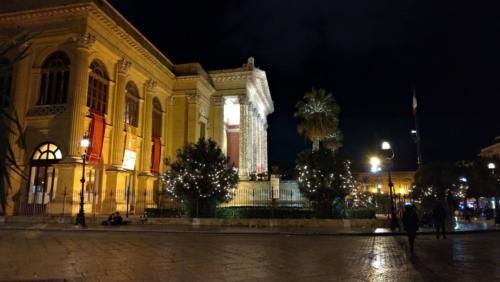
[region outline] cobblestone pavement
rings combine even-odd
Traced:
[[[48,281],[160,281],[399,281],[500,281],[500,233],[452,235],[446,240],[436,240],[433,236],[425,235],[417,237],[416,256],[408,255],[405,236],[296,236],[276,235],[178,234],[107,232],[0,231],[0,280],[5,281]]]

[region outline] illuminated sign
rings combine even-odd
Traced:
[[[130,170],[134,170],[135,168],[136,156],[136,152],[125,149],[125,150],[122,167],[125,169]]]

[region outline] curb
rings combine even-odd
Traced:
[[[174,234],[189,234],[232,235],[275,235],[298,236],[377,236],[406,236],[406,232],[385,232],[381,233],[367,232],[341,232],[337,233],[327,232],[298,232],[276,231],[257,231],[253,232],[245,231],[229,231],[207,230],[168,230],[136,229],[117,229],[86,228],[76,227],[70,228],[38,227],[0,227],[0,231],[30,231],[63,232],[90,232],[101,233],[118,232],[141,233],[151,233]],[[500,229],[490,229],[486,230],[471,230],[446,232],[447,235],[462,235],[484,233],[500,232]],[[417,235],[434,235],[435,233],[431,231],[427,231],[423,232],[418,232]]]

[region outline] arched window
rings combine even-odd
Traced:
[[[41,75],[40,95],[39,96],[38,105],[44,105],[63,104],[67,102],[70,67],[69,69],[70,61],[67,55],[61,51],[57,51],[50,55],[44,62],[42,66]]]
[[[9,60],[1,57],[0,62],[0,107],[7,107],[10,105],[11,99],[11,83],[12,71]]]
[[[36,148],[32,156],[30,163],[29,190],[28,199],[27,199],[33,213],[45,213],[45,207],[56,196],[57,170],[53,165],[62,159],[62,154],[57,145],[50,143],[45,143]]]
[[[153,137],[160,138],[161,138],[162,124],[162,110],[161,105],[158,99],[156,97],[153,101],[152,125],[152,133]]]
[[[32,158],[32,161],[41,161],[54,160],[58,160],[62,159],[62,154],[60,150],[57,146],[57,145],[51,143],[47,143],[39,146],[35,151]]]
[[[87,100],[87,105],[90,109],[94,111],[102,114],[106,114],[107,110],[108,95],[109,83],[109,77],[106,70],[104,66],[100,61],[94,60],[90,66],[91,71],[89,76],[89,80]]]
[[[125,106],[125,123],[134,127],[138,127],[139,105],[139,98],[138,91],[136,85],[132,82],[128,82],[126,86],[126,91],[127,91],[126,95]]]

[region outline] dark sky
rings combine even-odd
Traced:
[[[412,169],[416,166],[415,147],[410,134],[413,124],[411,113],[411,82],[415,83],[419,106],[424,161],[469,159],[474,157],[482,147],[489,145],[500,132],[500,7],[487,5],[478,1],[425,1],[419,0],[385,1],[361,0],[327,1],[262,0],[176,1],[112,0],[114,6],[174,63],[200,62],[206,70],[240,66],[250,55],[255,57],[256,65],[266,71],[276,111],[269,118],[269,163],[291,168],[298,152],[310,147],[296,131],[296,122],[293,117],[294,105],[310,88],[325,88],[334,95],[341,107],[340,126],[345,136],[344,148],[357,167],[363,167],[369,154],[382,139],[390,140],[396,152],[395,169]]]

